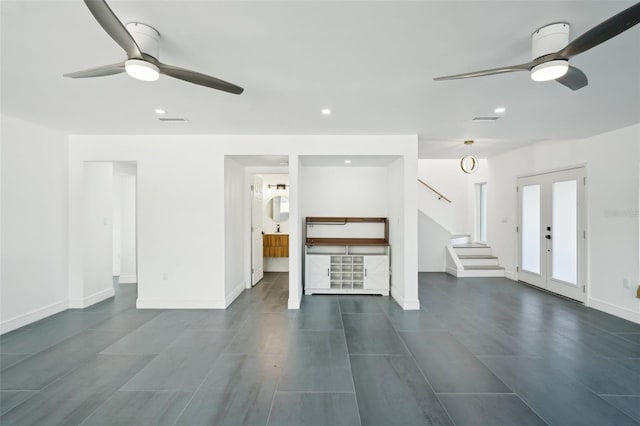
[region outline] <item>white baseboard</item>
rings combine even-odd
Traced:
[[[34,322],[45,318],[68,309],[68,301],[67,299],[39,308],[23,314],[21,314],[0,323],[0,334],[4,334]]]
[[[517,272],[509,271],[505,269],[505,276],[506,278],[514,281],[518,281],[518,274]]]
[[[456,277],[458,276],[458,272],[456,268],[450,267],[447,266],[445,272]]]
[[[616,306],[604,301],[598,299],[592,298],[588,298],[588,306],[590,307],[630,321],[640,324],[640,312],[627,309]]]
[[[271,265],[268,267],[268,271],[267,269],[264,269],[264,272],[289,272],[289,270],[288,265],[281,266],[275,265]]]
[[[225,309],[225,300],[223,299],[177,299],[144,299],[138,298],[136,301],[136,308],[139,309]]]
[[[297,298],[298,299],[289,297],[288,302],[288,309],[300,309],[302,294],[302,289],[300,289],[299,293],[300,293],[299,297]]]
[[[243,281],[236,285],[236,287],[226,296],[225,301],[225,310],[245,289],[245,282]]]
[[[137,282],[137,276],[135,275],[120,275],[119,278],[118,283],[121,284],[136,284]]]
[[[418,272],[446,272],[447,270],[446,266],[444,265],[418,265]]]
[[[115,292],[113,286],[108,288],[100,291],[93,294],[82,299],[70,299],[68,306],[71,309],[82,309],[100,302],[104,300],[114,296]]]
[[[420,303],[418,299],[405,299],[403,304],[401,305],[404,310],[419,310],[420,308]]]

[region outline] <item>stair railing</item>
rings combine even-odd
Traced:
[[[418,178],[417,180],[423,185],[427,188],[433,192],[437,195],[439,200],[444,200],[448,202],[449,203],[451,203],[451,200],[435,189],[420,179]]]

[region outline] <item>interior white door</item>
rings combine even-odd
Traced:
[[[526,282],[575,300],[585,302],[584,268],[585,254],[585,179],[584,168],[577,168],[518,179],[519,205],[519,280]]]
[[[252,271],[252,287],[262,279],[264,274],[263,263],[263,185],[262,178],[258,176],[254,176],[251,188],[252,199],[251,208],[251,215],[252,219],[251,224],[252,248],[252,260],[251,265]]]

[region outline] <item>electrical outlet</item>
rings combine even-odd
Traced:
[[[629,280],[625,278],[622,282],[623,288],[628,289],[629,287]]]
[[[162,275],[162,280],[164,281],[168,281],[168,272],[163,272]]]

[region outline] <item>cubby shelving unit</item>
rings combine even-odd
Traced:
[[[389,261],[388,222],[387,218],[343,217],[306,217],[305,259],[305,294],[374,294],[389,295]],[[311,232],[315,226],[323,226],[322,232]]]

